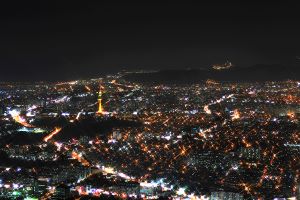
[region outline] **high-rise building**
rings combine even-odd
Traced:
[[[34,180],[33,189],[34,194],[38,196],[42,196],[42,195],[47,189],[48,185],[48,181],[46,179],[40,178],[42,179]]]
[[[252,148],[254,147],[246,148],[242,147],[239,152],[240,153],[239,157],[251,161],[255,161],[260,159],[260,155],[261,151],[259,148]]]
[[[102,93],[101,84],[99,88],[98,99],[98,109],[97,114],[103,114],[102,99]]]

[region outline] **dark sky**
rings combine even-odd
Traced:
[[[213,63],[224,62],[228,59],[237,65],[246,66],[260,63],[269,64],[295,64],[300,55],[300,6],[283,0],[282,3],[267,2],[263,3],[227,2],[219,3],[215,1],[208,3],[171,3],[144,3],[149,1],[114,3],[102,3],[95,1],[13,1],[0,5],[0,70],[0,80],[54,80],[93,77],[97,77],[102,74],[114,72],[123,69],[152,69],[198,67],[206,67]]]

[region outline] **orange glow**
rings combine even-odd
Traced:
[[[243,138],[242,143],[246,146],[244,147],[248,148],[252,146],[251,143],[247,142],[245,138]]]
[[[91,91],[90,87],[89,87],[86,85],[85,87],[88,91],[89,93]]]
[[[204,108],[204,112],[205,110],[206,114],[212,114],[211,110],[210,110],[208,105],[205,105]]]
[[[232,116],[232,120],[236,120],[240,118],[240,114],[238,110],[236,109],[235,108],[233,115]]]
[[[102,89],[101,91],[102,87],[100,84],[98,99],[98,109],[97,114],[103,114],[104,112],[104,110],[102,104]]]
[[[18,116],[14,118],[15,121],[26,127],[30,128],[34,127],[34,126],[25,121],[25,119],[20,116]]]
[[[35,127],[27,122],[26,121],[21,115],[20,117],[20,113],[17,111],[14,110],[10,112],[11,115],[14,120],[18,123],[25,127],[30,128],[32,128]]]
[[[292,119],[294,119],[296,116],[294,112],[293,111],[289,111],[287,114],[288,117]]]
[[[206,84],[211,85],[215,85],[220,84],[216,81],[211,79],[207,79],[206,82]]]
[[[43,139],[45,142],[46,142],[52,138],[52,137],[60,132],[62,128],[58,127],[59,128],[56,127],[54,131],[53,131]]]
[[[71,155],[71,156],[73,159],[77,159],[83,166],[90,166],[89,162],[85,159],[83,158],[81,154],[79,154],[74,151],[73,151]]]
[[[103,112],[102,103],[102,99],[98,99],[98,109],[97,113],[100,114],[104,113]]]

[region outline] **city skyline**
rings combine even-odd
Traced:
[[[297,3],[285,2],[242,2],[232,1],[195,3],[166,1],[159,3],[142,1],[136,2],[124,1],[120,3],[97,1],[7,1],[0,4],[0,200],[145,200],[149,199],[168,200],[300,200],[300,25],[300,7]]]
[[[133,82],[125,79],[129,72],[120,72],[116,74],[94,79],[54,83],[1,83],[0,120],[0,198],[9,199],[73,199],[80,198],[105,199],[109,197],[113,199],[155,199],[162,197],[171,199],[224,200],[293,198],[299,197],[300,182],[299,153],[299,124],[300,110],[299,81],[230,82],[220,82],[212,80],[194,84],[172,84]],[[130,72],[138,75],[144,72]]]

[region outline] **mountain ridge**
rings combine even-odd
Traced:
[[[130,73],[123,76],[124,79],[128,81],[142,83],[172,83],[176,84],[185,83],[198,83],[211,79],[222,82],[256,82],[273,81],[296,80],[300,80],[300,67],[296,66],[290,67],[285,66],[276,64],[272,65],[259,64],[249,67],[233,67],[229,69],[222,70],[206,69],[171,69],[161,70],[156,72],[146,73]]]

